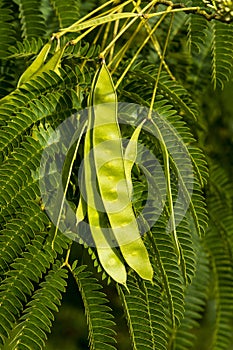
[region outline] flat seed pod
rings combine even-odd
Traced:
[[[77,222],[80,222],[84,220],[86,212],[86,204],[81,195],[80,196],[80,197],[77,209],[76,210],[76,214]]]
[[[19,87],[31,79],[39,70],[43,65],[46,59],[48,54],[51,47],[51,43],[50,42],[46,44],[45,44],[39,53],[36,58],[32,63],[25,71],[21,76],[18,82],[17,87]]]
[[[126,148],[124,155],[124,162],[126,178],[128,185],[129,192],[129,196],[130,198],[132,197],[132,193],[133,187],[132,185],[131,174],[133,166],[136,160],[137,154],[137,144],[140,132],[141,132],[142,127],[146,120],[143,120],[137,127],[134,131]]]
[[[98,75],[97,75],[93,93],[93,108],[94,112],[93,129],[93,142],[94,158],[99,190],[112,230],[121,250],[123,256],[128,265],[132,268],[144,279],[152,280],[153,274],[153,270],[149,260],[148,253],[141,238],[130,197],[129,178],[126,178],[126,172],[122,150],[121,137],[119,126],[117,119],[117,98],[110,74],[104,62],[103,62]]]
[[[87,212],[92,235],[96,246],[99,259],[101,264],[104,269],[109,275],[112,278],[117,282],[122,284],[126,286],[127,273],[124,264],[118,255],[115,249],[111,247],[104,234],[102,230],[101,223],[101,215],[93,205],[95,202],[95,195],[92,184],[95,179],[95,172],[93,172],[93,167],[92,156],[90,152],[91,148],[91,136],[92,114],[91,107],[89,110],[89,116],[88,127],[85,139],[84,148],[84,168],[85,188],[87,200]]]
[[[65,45],[64,47],[55,52],[55,53],[37,72],[37,74],[41,74],[41,73],[50,71],[51,70],[55,71],[58,75],[60,75],[59,68],[60,68],[61,60],[62,57],[66,47]]]

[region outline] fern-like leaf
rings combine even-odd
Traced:
[[[161,288],[158,284],[158,281],[154,281],[153,287],[149,282],[144,282],[140,283],[134,276],[130,276],[127,283],[130,293],[126,292],[118,285],[118,290],[124,309],[125,315],[128,325],[133,349],[144,350],[144,349],[153,350],[167,349],[167,330],[166,319],[162,302],[161,293]]]
[[[163,286],[163,292],[165,296],[163,301],[169,311],[168,320],[170,328],[173,332],[176,328],[176,327],[180,322],[183,317],[184,313],[184,288],[183,277],[182,273],[179,268],[177,262],[177,257],[174,251],[174,249],[170,234],[166,230],[167,223],[165,218],[158,220],[152,230],[152,238],[151,242],[153,247],[153,251],[156,257],[157,263],[157,272],[160,278],[160,282]]]
[[[233,303],[232,291],[233,289],[233,246],[232,242],[233,232],[232,215],[233,211],[231,199],[225,200],[230,194],[226,192],[224,195],[224,187],[228,188],[230,185],[224,186],[226,184],[227,176],[219,165],[211,165],[210,169],[211,179],[210,190],[208,204],[210,219],[209,228],[206,235],[206,247],[210,255],[210,259],[213,271],[215,308],[215,326],[212,339],[211,340],[211,349],[215,350],[220,349],[224,350],[229,348],[229,346],[232,342],[231,321],[232,323]],[[230,189],[232,194],[232,185]],[[230,183],[228,179],[228,184]]]
[[[77,262],[75,262],[72,269],[72,273],[75,279],[79,289],[84,304],[89,330],[89,345],[91,350],[112,350],[116,349],[115,344],[116,343],[115,336],[116,333],[114,329],[115,325],[111,311],[111,308],[107,304],[107,299],[105,293],[101,292],[102,286],[98,282],[92,275],[84,266],[76,267]]]
[[[197,257],[196,270],[195,275],[190,285],[188,285],[185,291],[185,310],[184,317],[175,335],[175,349],[180,350],[193,349],[196,339],[196,332],[200,327],[199,323],[201,319],[206,306],[207,298],[210,286],[210,273],[208,257],[203,244],[198,237],[193,237],[195,248],[195,252]]]
[[[46,32],[45,21],[40,10],[40,2],[35,0],[20,0],[19,3],[19,16],[21,21],[22,31],[22,37],[26,39],[42,37],[44,36]]]
[[[13,13],[9,7],[9,4],[7,4],[7,1],[1,0],[0,3],[0,40],[1,44],[0,51],[0,57],[1,59],[7,57],[8,53],[8,50],[9,46],[13,44],[15,40],[15,32],[12,21],[13,19]]]
[[[190,52],[193,54],[194,53],[199,53],[201,49],[201,45],[205,42],[207,34],[206,30],[207,30],[208,25],[208,21],[204,18],[200,16],[193,15],[189,15],[187,23],[188,23],[188,29],[189,41],[188,43]]]
[[[42,148],[41,144],[31,137],[27,137],[27,142],[23,142],[20,148],[16,148],[11,158],[2,166],[0,171],[1,177],[0,204],[1,202],[0,217],[0,222],[4,222],[22,203],[26,204],[26,200],[35,199],[39,198],[39,191],[37,183],[37,179],[32,177],[31,171],[35,171],[38,166],[39,167]]]
[[[211,26],[212,34],[212,77],[214,88],[218,87],[223,88],[225,82],[228,81],[231,74],[233,63],[233,44],[232,40],[233,32],[233,24],[229,24],[218,22],[213,22]]]
[[[17,58],[26,57],[37,54],[43,45],[43,42],[41,38],[37,39],[36,38],[32,38],[30,41],[26,39],[22,42],[23,41],[17,41],[15,45],[9,47],[9,51],[8,58]]]
[[[61,269],[61,265],[60,262],[54,264],[53,269],[49,271],[48,275],[45,277],[45,281],[41,282],[40,286],[33,295],[32,299],[26,306],[23,316],[19,319],[19,323],[12,329],[10,340],[7,341],[3,349],[7,349],[11,348],[12,350],[21,349],[30,349],[41,350],[45,348],[45,341],[47,337],[46,333],[50,332],[54,318],[54,312],[57,312],[61,301],[61,292],[65,292],[66,281],[67,277],[67,272],[65,269]]]
[[[5,272],[18,255],[21,254],[26,244],[28,244],[35,236],[35,232],[39,232],[45,230],[45,224],[48,223],[48,219],[46,215],[41,211],[40,207],[33,202],[28,200],[26,205],[21,207],[21,209],[17,217],[10,220],[2,231],[1,234],[0,239],[1,255],[0,259],[1,265],[1,269]]]
[[[69,26],[75,22],[79,19],[80,11],[79,0],[69,0],[64,3],[64,1],[60,0],[50,0],[55,12],[58,19],[59,24],[59,28],[64,28]]]
[[[38,282],[38,277],[39,279],[49,266],[50,262],[54,259],[54,254],[48,254],[48,251],[42,252],[42,247],[43,237],[41,241],[35,240],[32,245],[27,246],[29,252],[25,252],[22,257],[17,260],[13,263],[12,268],[7,274],[7,276],[1,286],[1,308],[2,326],[7,334],[11,330],[20,312],[23,308],[23,304],[33,292],[34,287],[32,282]],[[10,309],[9,304],[15,305]]]
[[[184,87],[180,85],[169,77],[167,73],[163,72],[162,73],[158,82],[158,90],[165,98],[169,100],[170,103],[174,104],[174,107],[179,110],[180,109],[187,118],[192,121],[196,120],[198,114],[197,107],[192,101],[188,93],[184,88]],[[139,71],[138,69],[131,72],[132,76],[139,77],[149,83],[154,86],[156,80],[157,72],[153,66],[149,66]]]
[[[193,145],[195,141],[187,126],[176,113],[176,112],[169,103],[171,102],[166,100],[167,96],[162,98],[161,95],[158,95],[154,108],[157,113],[153,113],[153,119],[157,129],[161,136],[158,138],[162,138],[164,146],[170,154],[170,159],[171,167],[176,175],[177,179],[180,179],[180,183],[186,203],[190,203],[190,207],[196,227],[197,232],[199,235],[204,233],[207,225],[207,213],[204,199],[202,193],[202,189],[208,178],[208,173],[206,163],[200,150]],[[145,105],[148,105],[147,99],[151,98],[152,88],[148,83],[136,93],[130,93],[130,96]],[[193,166],[194,176],[192,177],[189,171],[186,170]],[[130,86],[130,90],[135,88],[134,82]],[[138,96],[140,92],[145,100]],[[188,145],[186,144],[191,143],[190,151]],[[183,155],[181,158],[181,155],[183,149]],[[192,165],[189,162],[191,159]]]

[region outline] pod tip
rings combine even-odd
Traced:
[[[130,290],[128,288],[126,283],[122,283],[122,284],[126,289],[129,294],[130,294]]]

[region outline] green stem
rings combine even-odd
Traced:
[[[142,26],[141,22],[135,31],[134,31],[132,36],[126,42],[117,53],[116,53],[114,58],[110,56],[109,58],[109,62],[108,66],[114,65],[112,72],[113,75],[114,73],[118,67],[124,56],[138,32],[140,31]],[[122,29],[127,25],[128,21],[127,19],[122,27]],[[132,11],[133,12],[135,11],[135,7]]]
[[[80,41],[88,34],[97,27],[95,26],[92,27],[87,30],[82,34],[77,37],[77,38],[70,41],[71,45],[75,45]]]
[[[117,20],[114,25],[113,34],[113,40],[117,35],[117,34],[119,26],[120,21],[118,20]],[[109,61],[111,61],[114,54],[115,45],[111,47],[109,55]],[[122,8],[121,10],[118,12],[122,12]]]
[[[101,52],[100,57],[102,57],[106,56],[106,53],[125,32],[139,17],[141,17],[145,16],[144,13],[146,11],[152,6],[156,3],[156,0],[153,0],[142,9],[141,13],[137,14],[130,12],[131,16],[129,17],[136,17],[131,20],[118,34],[109,44],[105,49]],[[120,14],[118,14],[118,16],[122,15],[123,17],[121,18],[124,18],[124,13]]]
[[[110,30],[112,22],[108,22],[105,27],[105,28],[101,44],[101,51],[104,48],[107,42],[109,35],[110,33],[111,35],[111,31]],[[118,19],[115,23],[119,21]]]
[[[147,43],[155,31],[161,23],[167,14],[166,12],[159,20],[151,31],[150,33],[144,41],[140,46],[139,48],[132,59],[129,64],[126,68],[125,70],[121,75],[121,76],[117,82],[115,88],[117,89],[118,87],[121,83],[123,79],[133,64],[137,58],[139,54],[144,47]]]
[[[171,31],[172,25],[173,16],[172,15],[168,31],[166,38],[162,55],[162,58],[160,62],[158,73],[155,83],[152,97],[149,111],[148,116],[148,118],[156,128],[157,131],[159,135],[159,138],[163,155],[165,172],[166,176],[166,184],[167,188],[168,200],[172,225],[172,231],[175,247],[177,253],[178,259],[178,264],[180,264],[181,255],[179,242],[178,239],[176,231],[176,227],[174,211],[172,194],[170,174],[169,159],[169,154],[163,139],[161,132],[152,119],[152,115],[154,103],[158,85],[159,79],[161,73],[163,62],[168,44],[169,39]],[[170,8],[168,7],[167,9],[169,13]]]
[[[125,12],[123,13],[111,14],[104,16],[99,17],[79,23],[75,23],[71,26],[62,30],[59,32],[53,35],[53,37],[57,38],[57,39],[66,34],[69,32],[78,32],[81,30],[89,28],[94,26],[98,26],[103,24],[121,19],[132,17],[137,17],[138,19],[139,15],[134,13],[129,12]]]
[[[136,17],[134,18],[120,31],[117,35],[107,46],[101,53],[100,56],[102,57],[106,56],[106,53],[115,43],[126,31],[138,18],[141,15],[135,14],[131,14],[135,16],[130,16],[132,17]]]
[[[169,159],[169,154],[165,143],[162,135],[158,127],[153,120],[154,119],[150,119],[151,123],[153,124],[156,129],[159,136],[158,140],[159,139],[164,161],[164,169],[166,180],[167,194],[168,198],[168,202],[170,210],[170,213],[172,225],[172,236],[174,241],[175,249],[176,252],[178,257],[178,264],[180,264],[181,257],[180,246],[176,231],[175,217],[174,212],[172,195],[171,182],[170,174]]]
[[[133,41],[136,36],[140,31],[143,26],[144,19],[142,17],[142,20],[137,27],[130,37],[122,47],[117,53],[114,58],[115,59],[109,60],[109,66],[113,65],[114,67],[112,71],[112,75],[116,71],[124,56],[131,45]],[[133,0],[134,8],[131,12],[135,12],[137,9],[139,5],[140,4],[135,3]],[[127,22],[127,20],[125,24],[126,26]],[[140,3],[140,0],[137,2]]]
[[[158,41],[155,35],[152,35],[151,38],[151,40],[155,50],[157,53],[160,59],[162,59],[162,54],[160,46]],[[168,74],[171,78],[173,80],[175,80],[175,78],[170,70],[170,69],[165,60],[163,60],[163,64]],[[149,36],[152,29],[148,21],[142,21],[147,31],[147,32]],[[138,13],[140,13],[141,9],[139,6],[136,8]],[[132,2],[135,3],[135,2],[136,1]]]
[[[67,251],[65,260],[61,267],[61,268],[66,266],[67,267],[70,269],[71,272],[71,267],[69,263],[69,258],[71,250],[71,245]]]
[[[96,13],[103,9],[105,7],[106,7],[115,1],[116,0],[111,0],[107,2],[100,6],[101,7],[96,8],[92,11],[83,17],[78,20],[78,21],[74,23],[70,26],[66,28],[59,30],[63,33],[64,31],[64,34],[68,32],[70,30],[68,29],[78,25],[79,24],[83,22],[87,19],[91,17]],[[58,34],[53,34],[56,36],[59,34],[57,33]]]
[[[169,8],[170,6],[170,11],[169,11],[170,13],[183,12],[196,12],[200,11],[200,8],[198,7],[189,7],[185,8],[187,7],[177,8],[172,8],[170,5]],[[162,14],[168,12],[166,11],[159,11],[161,12],[153,13],[146,15],[146,16],[148,19],[159,16]]]
[[[156,78],[154,87],[153,92],[152,98],[151,100],[150,107],[148,115],[148,119],[150,120],[152,115],[154,103],[157,91],[158,85],[159,80],[162,69],[163,64],[168,43],[171,31],[173,18],[175,18],[174,17],[173,13],[172,15],[166,38],[162,55],[159,66],[158,73]],[[170,7],[167,8],[167,9],[169,13]]]
[[[77,154],[81,139],[81,137],[79,137],[75,149],[70,165],[68,175],[66,181],[63,197],[61,203],[58,217],[56,225],[55,230],[54,236],[52,242],[52,249],[54,249],[55,240],[58,232],[59,223],[61,219],[62,212],[66,196],[67,193],[70,180],[74,162],[76,158]],[[86,123],[85,122],[80,133],[80,135],[82,135],[85,129],[86,125]]]

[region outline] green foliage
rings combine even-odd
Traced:
[[[232,306],[225,302],[225,300],[231,297],[233,285],[232,260],[233,262],[232,249],[232,236],[233,232],[232,215],[232,198],[229,198],[229,194],[232,193],[232,187],[229,182],[226,173],[216,165],[211,165],[210,170],[210,191],[212,191],[212,196],[208,199],[208,204],[210,216],[210,221],[209,228],[206,235],[206,241],[205,243],[209,253],[213,276],[216,319],[217,319],[216,326],[211,343],[212,348],[216,349],[220,348],[223,349],[229,347],[232,342],[231,324],[232,318]],[[220,254],[224,250],[224,257]],[[225,191],[222,190],[223,187]]]
[[[97,279],[93,277],[92,273],[90,271],[86,271],[85,266],[76,267],[78,261],[75,261],[72,267],[72,273],[75,279],[79,289],[85,309],[86,315],[89,331],[89,343],[90,349],[101,349],[112,350],[116,349],[115,344],[116,342],[115,337],[116,333],[114,329],[116,325],[113,319],[112,310],[107,304],[108,301],[106,297],[106,294],[101,291],[102,287],[99,283]]]
[[[58,24],[59,24],[58,28],[63,28],[67,27],[75,22],[79,19],[79,11],[80,7],[79,0],[69,0],[69,2],[64,3],[64,1],[60,0],[52,0],[50,1],[55,11],[58,20]]]
[[[60,263],[56,262],[45,278],[45,281],[41,282],[38,288],[34,294],[31,301],[27,303],[25,312],[11,330],[8,340],[3,347],[3,349],[10,349],[17,348],[19,344],[24,344],[24,348],[35,349],[43,349],[45,346],[45,340],[48,338],[45,332],[49,332],[52,325],[51,320],[54,319],[53,313],[58,310],[58,306],[60,305],[61,293],[65,291],[67,271],[61,268]],[[45,264],[43,257],[40,253],[40,260],[36,260],[34,265],[31,266],[28,277],[37,282],[38,282],[38,273]],[[10,323],[10,314],[14,320],[13,314],[15,314],[15,300],[8,299],[9,304],[7,309],[10,313],[5,312],[6,319],[3,321],[7,321],[7,316]],[[16,285],[17,291],[21,290],[26,290],[26,284],[30,282],[26,278],[22,285]],[[15,268],[25,268],[25,262],[14,263]],[[36,256],[36,252],[32,249],[31,261]],[[3,322],[2,327],[6,326],[6,322]],[[17,294],[13,288],[12,294]],[[19,299],[17,304],[20,304]]]
[[[139,283],[135,277],[131,276],[128,285],[130,293],[129,293],[118,286],[118,291],[123,305],[128,325],[133,348],[138,349],[166,349],[167,341],[167,332],[166,317],[162,303],[161,292],[161,288],[155,280],[153,285],[145,281]]]
[[[39,2],[35,0],[20,0],[18,4],[19,6],[19,17],[21,25],[22,37],[26,39],[30,39],[36,37],[44,36],[44,35],[46,31],[44,17],[43,19],[42,13],[40,9],[40,2]]]
[[[1,0],[0,3],[0,9],[1,13],[0,20],[0,39],[1,43],[0,54],[0,59],[7,57],[7,53],[9,46],[10,45],[14,43],[15,39],[14,40],[15,32],[14,27],[12,21],[13,23],[13,12],[9,6],[9,4],[7,7],[7,2],[3,0]]]
[[[90,349],[120,350],[130,337],[131,349],[172,350],[228,350],[232,347],[233,283],[233,204],[231,177],[233,168],[232,157],[232,96],[233,25],[225,3],[216,5],[199,1],[176,3],[165,2],[155,7],[156,2],[96,1],[24,0],[0,1],[0,98],[0,273],[1,277],[0,296],[0,347],[4,350],[52,348],[49,337],[68,282],[77,287],[73,294],[85,313]],[[54,132],[59,125],[73,114],[78,123],[86,121],[87,115],[81,116],[79,111],[87,107],[95,72],[104,58],[114,84],[119,101],[147,107],[147,115],[140,107],[123,110],[121,118],[128,124],[120,123],[122,137],[129,140],[137,126],[145,120],[138,138],[137,158],[131,173],[133,187],[132,204],[140,226],[148,227],[147,233],[142,237],[154,272],[152,283],[143,279],[123,261],[127,274],[127,286],[117,284],[104,270],[95,248],[82,243],[69,226],[69,238],[57,229],[47,214],[47,204],[41,199],[40,182],[40,165],[42,154],[49,142],[60,140]],[[67,149],[71,146],[64,168],[63,185],[69,176],[66,199],[75,212],[81,196],[78,174],[84,154],[84,136],[80,136],[80,144],[72,166],[70,160],[76,143],[68,146],[65,133],[62,145]],[[20,77],[34,61],[52,35],[51,48],[45,61],[40,62],[40,69],[29,73],[22,84],[18,84]],[[149,150],[160,166],[156,166],[148,154],[143,152],[143,146]],[[124,316],[125,333],[118,334],[122,321]],[[59,187],[56,177],[51,167],[51,180]],[[56,152],[57,161],[63,161]],[[121,254],[120,249],[115,247],[117,254]],[[144,210],[147,200],[150,206]],[[192,173],[187,171],[191,165]]]
[[[222,88],[224,82],[229,79],[233,62],[232,58],[233,48],[232,38],[233,30],[233,25],[228,26],[224,23],[214,23],[211,28],[212,32],[212,50],[213,58],[212,67],[213,65],[212,72],[212,78],[215,87],[218,83]]]

